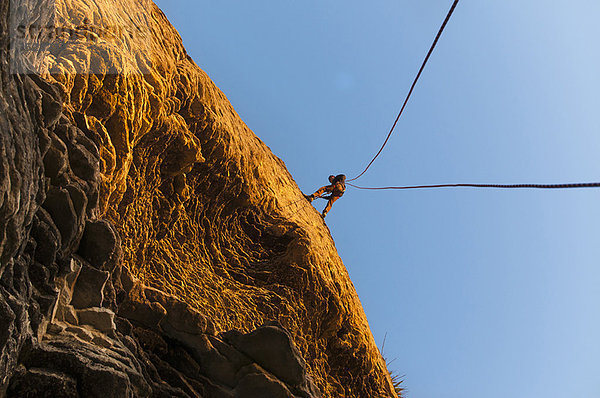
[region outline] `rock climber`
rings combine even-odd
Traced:
[[[329,177],[330,185],[324,186],[317,190],[314,194],[304,196],[311,202],[317,198],[321,198],[329,200],[322,213],[322,217],[324,218],[330,210],[334,202],[338,200],[344,193],[346,188],[345,184],[346,178],[345,174],[341,174],[336,176],[330,175]],[[329,193],[329,196],[321,196],[325,193]]]

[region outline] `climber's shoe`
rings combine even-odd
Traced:
[[[304,197],[310,202],[308,203],[313,203],[311,202],[315,199],[314,195],[304,195]]]

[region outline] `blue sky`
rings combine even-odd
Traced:
[[[506,398],[600,398],[600,190],[539,191],[451,190],[370,192],[350,190],[335,206],[326,219],[359,294],[379,346],[387,332],[386,351],[395,372],[404,375],[408,398]],[[460,182],[503,183],[600,181],[600,44],[600,4],[596,0],[462,1],[444,34],[386,150],[359,184],[370,186]],[[250,128],[283,160],[302,189],[309,192],[324,184],[329,174],[357,175],[380,147],[429,46],[452,1],[428,0],[231,1],[161,0],[157,2],[181,34],[189,54],[222,89]]]

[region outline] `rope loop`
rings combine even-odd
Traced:
[[[348,182],[355,181],[365,174],[371,166],[383,151],[396,127],[399,120],[402,115],[407,104],[423,71],[439,40],[459,1],[460,0],[455,0],[435,38],[419,70],[417,75],[412,84],[399,113],[392,126],[383,144],[377,153],[362,172],[355,178],[348,180]]]

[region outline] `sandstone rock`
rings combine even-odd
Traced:
[[[56,279],[56,285],[60,292],[54,315],[52,318],[62,322],[66,322],[75,325],[79,324],[78,323],[77,315],[73,306],[70,305],[73,295],[73,290],[81,269],[81,263],[71,258],[67,263],[62,275]]]
[[[64,153],[58,148],[54,145],[49,147],[43,159],[44,167],[46,176],[54,180],[60,175],[66,172],[68,163],[67,162],[66,147]]]
[[[40,172],[41,162],[37,150],[37,144],[38,138],[33,133],[36,129],[32,120],[28,118],[23,103],[18,103],[18,83],[6,76],[4,71],[2,77],[2,99],[0,103],[0,169],[0,274],[13,257],[26,238],[27,227],[31,222],[39,204],[35,201],[42,198],[42,182]],[[5,70],[7,60],[0,60]],[[7,43],[3,40],[3,47]],[[5,13],[8,3],[4,8]],[[9,37],[3,32],[4,37]]]
[[[235,398],[242,398],[265,397],[274,398],[295,398],[292,394],[281,381],[274,378],[254,365],[250,365],[240,371],[243,375],[235,389]]]
[[[245,354],[255,362],[285,382],[294,386],[298,386],[306,383],[306,367],[300,353],[295,346],[291,339],[291,336],[280,326],[271,324],[261,327],[250,333],[245,335],[240,333],[230,332],[224,335],[225,340],[231,343],[236,349]]]
[[[99,270],[84,263],[80,271],[73,291],[71,303],[70,304],[77,309],[80,309],[94,307],[101,307],[104,298],[103,291],[105,285],[110,275],[108,272]]]
[[[93,337],[92,341],[95,345],[106,348],[111,348],[113,347],[113,343],[110,339],[105,336],[101,335],[97,335]]]
[[[84,341],[89,342],[93,340],[94,336],[91,331],[87,328],[83,327],[70,325],[66,327],[66,332],[70,333]]]
[[[218,340],[205,335],[200,335],[192,337],[185,335],[185,341],[179,340],[192,350],[192,354],[198,362],[203,373],[216,382],[229,387],[235,387],[237,380],[237,373],[239,369],[251,363],[249,359],[231,347]]]
[[[49,339],[41,345],[34,348],[22,358],[27,368],[38,368],[66,374],[77,380],[77,390],[80,396],[96,398],[108,397],[113,398],[149,396],[152,390],[148,384],[144,381],[143,376],[130,359],[114,351],[110,357],[105,354],[105,348],[95,348],[87,343],[65,337]],[[70,327],[75,333],[81,333],[82,337],[88,338],[84,328]],[[92,342],[92,335],[88,331],[90,340]]]
[[[27,321],[28,315],[25,303],[21,302],[8,292],[2,287],[0,287],[0,319],[3,319],[0,323],[0,385],[5,389],[12,375],[12,372],[17,363],[17,359],[25,339],[30,337],[21,333],[22,328],[29,326]]]
[[[31,232],[32,237],[35,239],[37,244],[35,250],[35,260],[47,267],[51,266],[55,262],[57,253],[60,247],[60,233],[48,213],[44,210],[40,208],[35,217]]]
[[[75,121],[77,128],[84,134],[78,134],[75,139],[76,143],[86,149],[95,161],[94,163],[97,164],[97,161],[100,157],[99,151],[97,145],[88,136],[96,137],[95,136],[94,132],[90,131],[87,122],[84,117],[82,120],[83,115],[79,114],[79,117]],[[83,122],[83,126],[79,125]]]
[[[152,303],[127,300],[119,306],[119,310],[118,314],[122,317],[134,321],[151,329],[158,328],[158,326],[167,313],[166,309],[159,303],[153,302]]]
[[[78,225],[83,225],[85,220],[84,218],[88,202],[88,198],[82,188],[74,184],[69,184],[66,188],[72,201],[73,207],[77,216],[77,221]]]
[[[62,112],[62,102],[56,98],[56,94],[51,96],[48,92],[41,91],[42,97],[42,111],[43,121],[46,126],[53,126],[58,120]]]
[[[64,94],[57,85],[53,85],[36,74],[31,74],[26,77],[31,79],[35,87],[39,88],[40,92],[42,95],[41,101],[42,109],[42,114],[45,125],[51,127],[55,124],[61,115],[64,101]]]
[[[139,286],[140,284],[139,280],[132,275],[128,267],[122,265],[121,269],[120,278],[121,284],[120,284],[126,293],[129,293],[135,286]]]
[[[38,292],[34,292],[33,297],[37,302],[39,306],[40,311],[43,316],[45,320],[49,320],[51,317],[51,315],[54,311],[56,305],[59,292],[55,291],[46,294],[41,294]]]
[[[78,325],[79,323],[77,312],[73,306],[69,305],[57,305],[57,307],[54,318],[58,321],[67,323],[73,325]]]
[[[46,211],[50,214],[54,223],[57,227],[60,233],[61,238],[62,248],[65,249],[72,243],[78,233],[79,228],[77,215],[74,208],[69,192],[65,189],[54,187],[47,194],[43,206]]]
[[[43,291],[47,288],[49,288],[50,276],[50,272],[49,268],[37,262],[33,262],[29,268],[28,272],[30,276],[30,280],[37,289]]]
[[[63,373],[51,371],[44,369],[35,369],[37,368],[25,369],[23,367],[13,379],[7,393],[7,397],[24,398],[53,398],[57,397],[66,398],[79,398],[76,379]]]
[[[184,135],[178,135],[172,142],[168,150],[173,155],[163,159],[161,166],[161,173],[168,177],[179,175],[190,171],[194,164],[205,160],[201,153],[199,140],[194,136],[188,132]]]
[[[5,300],[0,300],[0,317],[4,322],[0,326],[0,347],[4,347],[7,343],[11,335],[10,330],[13,326],[13,322],[16,320],[16,316],[14,312]]]
[[[91,154],[84,146],[76,144],[69,149],[69,163],[75,175],[85,180],[91,180],[95,179],[99,169],[98,159]]]
[[[16,15],[26,25],[68,27],[78,38],[72,40],[59,35],[50,46],[35,40],[28,43],[27,57],[14,57],[15,47],[9,46],[10,24],[0,24],[0,298],[0,388],[29,395],[23,380],[43,379],[58,386],[67,397],[74,381],[79,397],[202,396],[222,397],[291,394],[296,397],[339,396],[376,397],[393,395],[393,389],[355,291],[328,232],[317,213],[304,207],[299,189],[283,164],[244,124],[219,88],[188,57],[178,34],[150,0],[97,0],[92,7],[84,0],[23,1]],[[252,330],[267,319],[280,319],[290,334],[273,325],[249,334],[231,333],[216,338],[216,330]],[[12,2],[0,2],[0,18],[10,21]],[[107,27],[122,27],[130,34],[103,35]],[[119,314],[117,332],[113,329],[109,308]],[[91,325],[77,326],[76,308]],[[35,75],[15,73],[14,68],[40,72]],[[99,332],[99,328],[110,330],[110,339]],[[78,272],[73,262],[87,263]],[[132,275],[119,270],[126,264]],[[341,335],[345,344],[334,344]]]
[[[77,313],[80,325],[89,325],[102,332],[110,332],[115,330],[116,326],[114,321],[115,315],[113,312],[105,308],[88,308],[81,310],[77,310]]]
[[[47,333],[52,334],[60,334],[65,331],[68,326],[65,323],[56,321],[50,324],[47,329]]]
[[[187,304],[171,296],[166,295],[155,289],[147,288],[143,290],[146,298],[152,302],[158,302],[166,309],[166,316],[160,324],[161,328],[168,333],[195,335],[214,332],[214,327],[209,320],[198,311]]]
[[[80,255],[93,266],[98,269],[104,269],[108,264],[110,260],[114,258],[117,248],[117,239],[113,230],[109,223],[105,221],[87,221],[85,228],[84,233],[79,246],[78,253]]]

